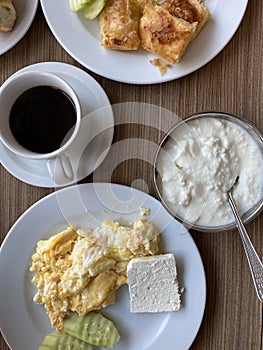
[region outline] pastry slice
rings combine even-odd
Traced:
[[[180,18],[184,20],[189,23],[197,23],[196,31],[192,38],[192,41],[196,37],[205,24],[211,16],[208,8],[204,5],[202,1],[198,0],[159,0],[158,5],[169,11],[170,14],[175,17]]]
[[[140,21],[139,31],[141,40],[141,44],[143,48],[165,59],[172,64],[179,62],[187,47],[193,38],[198,24],[198,22],[190,23],[180,18],[174,16],[167,10],[161,6],[154,5],[150,0],[145,7],[143,15]]]
[[[12,30],[14,26],[16,19],[16,11],[13,5],[12,0],[0,0],[0,32],[8,32]]]
[[[101,13],[100,18],[100,24],[102,39],[101,45],[109,49],[124,50],[137,50],[140,46],[140,40],[138,32],[138,25],[139,9],[137,5],[137,1],[131,0],[109,0]]]

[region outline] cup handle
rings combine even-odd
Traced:
[[[74,173],[72,165],[70,159],[66,154],[59,155],[55,158],[49,159],[46,164],[48,171],[49,174],[56,184],[66,184],[74,180]]]

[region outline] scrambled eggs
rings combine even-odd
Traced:
[[[35,252],[32,257],[32,265],[29,271],[36,272],[31,282],[37,287],[38,291],[34,297],[35,303],[44,304],[52,326],[59,331],[63,331],[64,318],[69,311],[76,311],[79,315],[84,315],[93,310],[97,310],[115,302],[115,292],[119,287],[127,282],[127,264],[133,258],[156,254],[158,250],[159,236],[157,228],[153,223],[142,220],[136,220],[131,227],[124,227],[113,221],[107,221],[94,230],[82,229],[77,230],[73,227],[69,227],[64,231],[53,236],[49,239],[39,241]]]

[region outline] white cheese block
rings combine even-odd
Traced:
[[[129,262],[127,272],[130,300],[130,310],[132,313],[153,312],[163,312],[176,311],[180,309],[180,295],[178,286],[176,264],[175,258],[173,254],[163,254],[161,255],[144,257],[140,258],[134,258]]]

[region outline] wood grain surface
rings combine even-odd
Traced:
[[[249,1],[245,15],[236,33],[224,50],[202,68],[187,76],[167,83],[152,85],[131,85],[112,81],[88,71],[104,88],[112,104],[124,102],[139,102],[161,106],[183,118],[193,113],[212,110],[223,111],[239,115],[249,120],[263,131],[263,66],[262,62],[263,32],[262,28],[263,14],[263,5],[261,0]],[[207,278],[207,302],[202,324],[191,349],[196,350],[226,350],[241,349],[263,350],[262,319],[262,303],[257,299],[240,239],[237,231],[212,234],[191,231],[191,233],[201,254]],[[34,21],[26,36],[16,46],[0,57],[0,85],[12,74],[27,65],[43,61],[54,61],[65,62],[87,70],[66,53],[53,36],[45,20],[40,5]],[[10,174],[1,165],[0,170],[0,212],[1,226],[0,233],[2,241],[12,225],[26,209],[41,198],[54,191],[55,189],[35,187],[22,182]],[[153,187],[151,166],[141,160],[131,159],[118,165],[111,177],[112,182],[128,185],[136,183],[140,188],[147,184],[149,193],[155,196]],[[114,143],[127,138],[134,137],[149,139],[158,144],[163,136],[161,130],[168,130],[167,120],[160,117],[160,130],[150,128],[146,126],[135,127],[128,125],[115,127]],[[259,256],[263,257],[263,214],[246,226]],[[0,350],[8,350],[7,345],[1,336],[0,341]],[[93,176],[91,175],[80,182],[93,182]],[[140,182],[136,179],[141,179],[145,182]],[[171,344],[170,350],[175,350]],[[177,120],[170,120],[171,124]],[[14,311],[16,307],[14,299]]]

